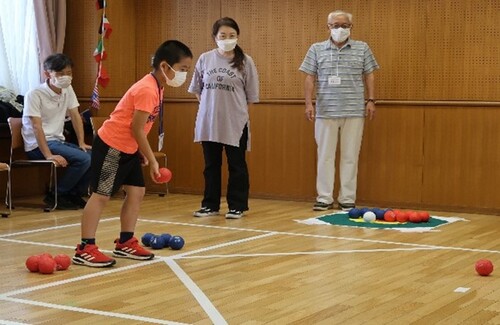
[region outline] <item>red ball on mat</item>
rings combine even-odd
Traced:
[[[404,211],[397,211],[396,214],[396,220],[399,222],[403,223],[408,221],[408,214]]]
[[[428,222],[430,219],[430,214],[428,212],[424,211],[421,211],[417,212],[420,217],[423,223],[424,222]]]
[[[394,222],[396,219],[396,215],[394,211],[389,210],[384,213],[384,220],[388,222]]]
[[[408,214],[408,220],[413,223],[420,223],[422,220],[421,216],[416,212],[414,211],[410,211]]]

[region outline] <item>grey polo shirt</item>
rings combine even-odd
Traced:
[[[316,118],[364,117],[365,112],[363,74],[368,74],[380,68],[379,67],[369,47],[365,42],[349,39],[345,45],[340,49],[334,45],[329,38],[327,41],[319,42],[312,45],[308,51],[299,70],[308,74],[317,76],[316,81]]]

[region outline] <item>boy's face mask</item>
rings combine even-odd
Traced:
[[[169,79],[162,67],[161,70],[166,80],[167,85],[168,85],[172,87],[180,87],[186,80],[187,76],[187,72],[178,71],[174,70],[167,62],[167,65],[174,71],[175,75],[173,79]]]

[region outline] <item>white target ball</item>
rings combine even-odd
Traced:
[[[369,211],[363,214],[363,220],[366,222],[372,222],[376,220],[376,216],[374,212],[370,211]]]

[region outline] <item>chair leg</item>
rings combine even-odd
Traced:
[[[53,183],[54,191],[54,204],[52,207],[48,207],[44,208],[44,212],[48,212],[53,211],[57,208],[58,201],[58,197],[57,178],[57,168],[53,163],[51,166],[51,172],[49,184],[49,192],[51,188],[52,190],[52,181],[54,184]]]
[[[4,218],[8,217],[8,215],[12,214],[12,207],[11,188],[11,170],[9,165],[7,170],[8,176],[6,188],[5,203],[5,204],[9,209],[9,213],[2,213],[2,217]]]

